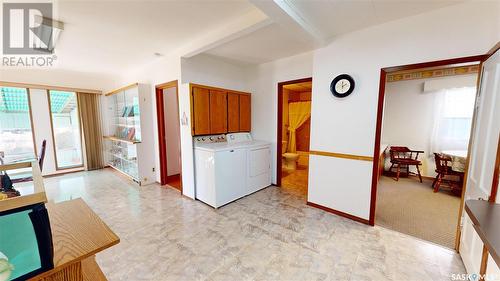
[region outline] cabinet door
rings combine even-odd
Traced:
[[[210,134],[210,99],[209,90],[202,88],[194,87],[192,95],[192,127],[193,135],[201,135]]]
[[[227,115],[228,121],[228,132],[239,132],[240,127],[239,122],[240,118],[239,116],[240,112],[239,105],[239,94],[233,93],[228,93],[227,95],[228,117]]]
[[[216,134],[227,133],[227,93],[224,91],[214,90],[210,90],[210,134]]]
[[[239,94],[239,110],[240,108],[239,117],[239,124],[240,126],[239,130],[243,132],[249,132],[251,129],[251,99],[250,95],[241,94],[240,96]]]

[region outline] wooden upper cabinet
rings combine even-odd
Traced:
[[[191,107],[192,131],[193,136],[242,132],[250,132],[251,128],[251,95],[247,93],[200,85],[192,85]]]
[[[209,90],[204,88],[194,87],[192,91],[192,121],[192,131],[193,135],[203,135],[210,134],[210,97]]]
[[[221,134],[227,132],[227,102],[228,104],[227,98],[227,94],[225,91],[215,90],[209,90],[210,94],[210,134]]]
[[[244,132],[250,132],[251,128],[251,96],[246,94],[240,94],[239,97],[239,131]]]
[[[227,98],[228,126],[227,131],[230,133],[235,132],[239,132],[240,128],[239,122],[240,118],[239,116],[240,112],[239,105],[239,94],[230,92],[227,94]]]

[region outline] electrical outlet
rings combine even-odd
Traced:
[[[153,172],[155,172],[155,168],[153,166],[152,171]]]

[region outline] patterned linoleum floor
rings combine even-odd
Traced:
[[[89,205],[122,239],[119,244],[97,255],[97,260],[109,280],[450,280],[451,273],[464,273],[464,268],[461,259],[455,252],[384,228],[367,226],[306,206],[304,198],[276,187],[270,187],[216,210],[202,203],[183,197],[175,190],[154,185],[140,187],[109,169],[98,171],[84,172],[49,178],[45,181],[49,200],[59,201],[82,197]]]

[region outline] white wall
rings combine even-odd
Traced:
[[[181,172],[180,159],[180,134],[179,111],[179,106],[177,98],[177,88],[175,87],[163,89],[164,113],[166,138],[167,148],[167,175],[169,176],[178,174]]]
[[[406,146],[412,149],[425,151],[425,155],[421,155],[422,166],[421,171],[424,176],[434,177],[436,173],[433,153],[439,151],[431,151],[431,141],[435,117],[436,96],[444,93],[439,90],[456,87],[475,87],[477,80],[477,74],[471,74],[469,75],[461,75],[442,78],[419,79],[393,82],[386,83],[385,94],[385,100],[383,122],[383,128],[381,142],[385,144]],[[429,85],[429,81],[438,87],[431,92],[424,92],[424,84]],[[473,103],[469,106],[473,108]],[[387,170],[390,165],[386,165]]]
[[[254,138],[271,142],[272,144],[272,182],[276,184],[276,171],[277,129],[277,123],[278,83],[298,79],[311,77],[313,68],[312,64],[313,60],[313,52],[308,52],[302,54],[259,65],[255,68],[254,80],[252,84],[252,134]]]
[[[500,34],[498,12],[500,2],[479,2],[475,1],[456,5],[411,17],[391,22],[340,36],[327,46],[314,52],[313,84],[311,130],[311,150],[315,150],[366,156],[373,156],[380,69],[386,67],[481,54],[485,53],[499,40]],[[310,159],[308,200],[364,219],[369,219],[372,167],[372,162],[312,155]],[[337,74],[348,73],[356,80],[356,88],[351,96],[343,99],[334,98],[330,93],[329,86],[331,81]],[[346,177],[350,172],[355,177]]]
[[[157,60],[152,63],[136,69],[132,72],[124,73],[120,80],[118,88],[134,83],[138,83],[147,84],[149,88],[149,95],[151,102],[150,111],[141,113],[141,118],[145,118],[145,120],[151,120],[153,127],[153,135],[149,136],[143,136],[143,138],[153,138],[154,145],[150,153],[154,153],[155,161],[155,177],[157,182],[160,182],[160,174],[159,169],[160,165],[159,154],[158,127],[156,108],[155,86],[160,84],[176,80],[180,80],[180,59],[177,57],[165,57]]]
[[[190,58],[182,58],[181,65],[182,75],[182,83],[193,83],[241,91],[250,92],[253,90],[250,86],[252,71],[252,66],[241,65],[210,55],[201,54]]]

